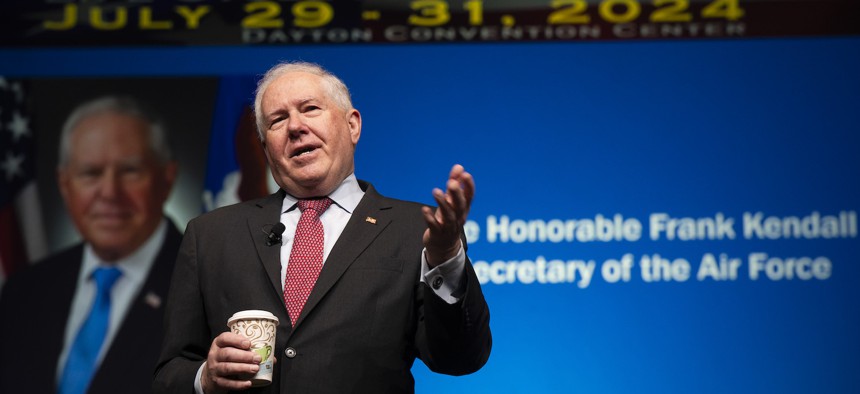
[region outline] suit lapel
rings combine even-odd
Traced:
[[[325,262],[319,277],[308,299],[296,324],[297,327],[320,301],[355,260],[387,226],[391,220],[389,215],[384,215],[383,211],[391,209],[391,205],[386,203],[383,197],[377,193],[371,185],[365,184],[367,188],[364,196],[356,208]]]
[[[280,253],[280,244],[266,245],[266,232],[275,224],[279,222],[282,205],[285,192],[281,190],[260,201],[256,206],[260,209],[249,216],[247,220],[248,229],[259,257],[261,263],[266,271],[273,289],[279,296],[283,305],[283,300],[280,275],[281,270]]]

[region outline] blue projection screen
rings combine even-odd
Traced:
[[[476,178],[477,192],[467,229],[470,255],[490,306],[494,346],[489,362],[480,372],[462,377],[440,376],[415,363],[416,392],[581,393],[860,393],[860,247],[858,219],[860,203],[860,39],[854,37],[568,43],[527,43],[257,47],[0,49],[0,74],[32,80],[42,86],[42,99],[52,101],[50,86],[74,80],[81,86],[107,79],[137,83],[156,77],[189,89],[189,102],[172,109],[181,117],[186,104],[205,109],[200,122],[191,122],[173,138],[187,140],[180,155],[195,159],[183,169],[189,190],[184,211],[169,211],[182,224],[202,210],[204,166],[219,81],[227,77],[253,78],[279,60],[316,61],[339,75],[350,87],[364,124],[357,155],[357,177],[369,180],[385,195],[431,203],[431,188],[442,186],[451,164],[462,163]],[[43,192],[44,205],[58,205],[59,196]],[[41,167],[38,175],[52,183],[52,169]]]

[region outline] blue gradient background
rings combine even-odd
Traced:
[[[365,122],[357,156],[357,176],[372,181],[382,194],[431,203],[430,190],[443,185],[449,165],[459,161],[477,178],[477,193],[471,216],[484,230],[487,215],[507,215],[514,219],[577,219],[619,213],[643,222],[643,238],[637,242],[488,243],[483,232],[468,251],[474,261],[553,259],[616,259],[627,253],[689,259],[694,277],[684,283],[644,283],[637,275],[628,283],[605,283],[597,274],[586,290],[571,284],[485,284],[484,291],[491,308],[494,349],[488,365],[473,375],[453,378],[430,373],[420,362],[415,366],[417,392],[592,393],[860,392],[860,239],[743,240],[740,225],[742,213],[762,211],[766,216],[802,216],[818,210],[822,215],[860,209],[860,37],[817,39],[752,39],[736,41],[676,41],[584,43],[231,47],[0,50],[0,75],[32,77],[256,75],[280,60],[300,59],[321,63],[344,79]],[[647,216],[657,211],[674,216],[711,217],[719,211],[734,219],[739,239],[706,241],[649,240]],[[746,274],[746,255],[760,251],[773,256],[827,256],[833,263],[833,276],[827,280],[751,281]],[[703,253],[726,254],[744,259],[737,281],[695,281],[695,270]]]

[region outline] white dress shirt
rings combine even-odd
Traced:
[[[92,275],[97,268],[113,266],[117,267],[122,273],[111,289],[111,307],[107,333],[96,362],[97,367],[101,363],[125,316],[130,309],[137,295],[144,283],[165,238],[167,231],[167,221],[163,219],[155,231],[140,248],[130,255],[115,262],[104,262],[95,253],[91,245],[85,243],[81,269],[78,276],[76,290],[72,300],[70,314],[66,324],[63,349],[58,362],[56,373],[57,382],[61,377],[71,348],[77,334],[87,317],[95,300],[97,287]]]

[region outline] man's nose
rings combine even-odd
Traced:
[[[298,138],[302,134],[307,133],[307,128],[305,124],[304,119],[299,115],[289,116],[287,128],[290,138]]]
[[[100,184],[99,193],[102,198],[113,199],[117,197],[121,192],[121,181],[118,174],[113,171],[108,171],[103,174]]]

